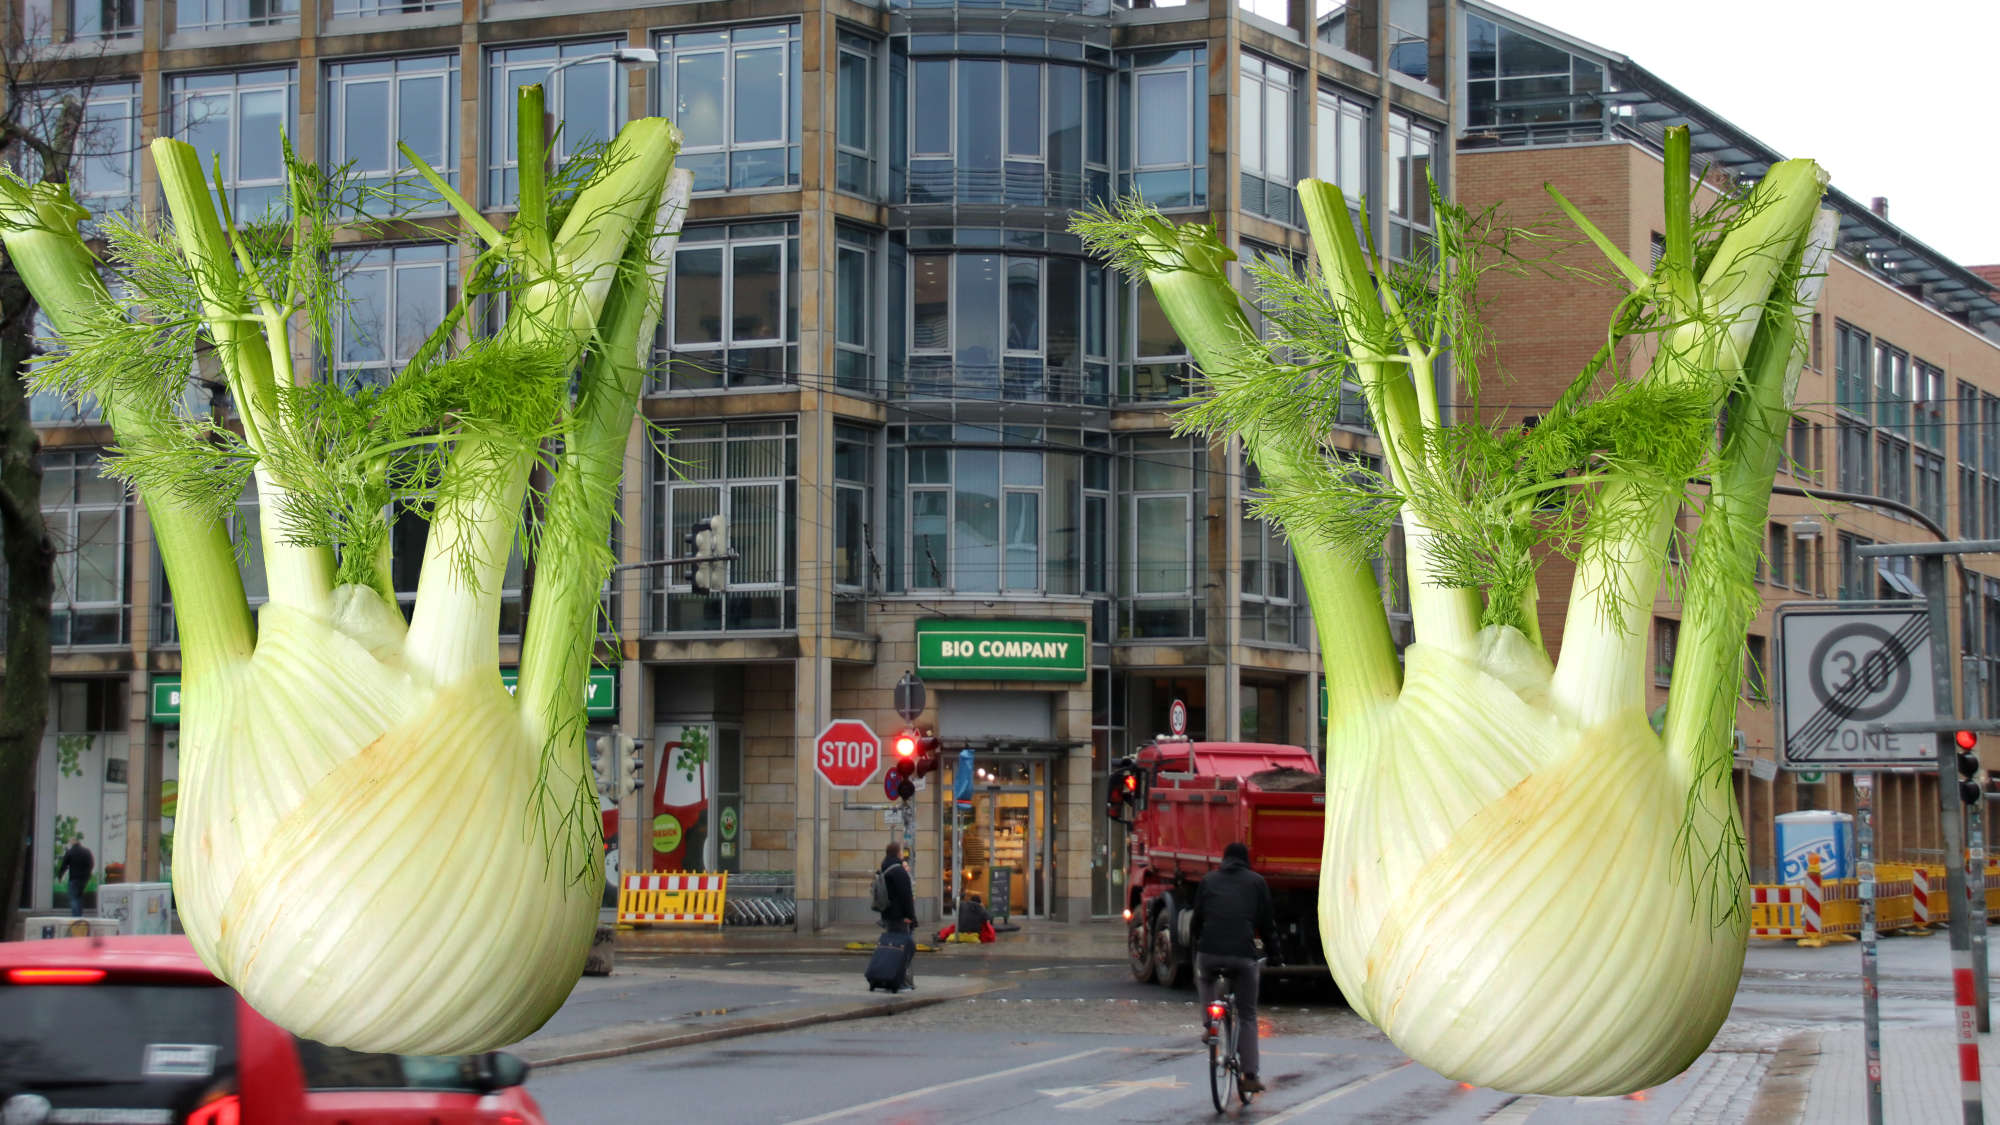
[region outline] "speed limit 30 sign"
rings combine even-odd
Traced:
[[[1935,764],[1935,740],[1928,735],[1882,733],[1878,725],[1933,722],[1937,717],[1929,620],[1923,609],[1857,608],[1797,604],[1781,606],[1776,614],[1777,720],[1783,735],[1784,766],[1797,770],[1862,770]]]

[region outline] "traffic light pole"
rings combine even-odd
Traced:
[[[1868,1125],[1883,1125],[1877,946],[1876,875],[1874,857],[1873,796],[1875,775],[1871,770],[1855,774],[1853,780],[1856,796],[1858,867],[1861,914],[1862,972]]]

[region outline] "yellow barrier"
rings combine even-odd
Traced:
[[[622,875],[617,920],[622,927],[634,924],[675,924],[722,925],[728,874],[724,873],[658,872]]]
[[[1816,855],[1809,862],[1807,880],[1795,885],[1752,885],[1751,890],[1751,937],[1769,940],[1796,939],[1806,947],[1853,940],[1860,930],[1860,887],[1857,879],[1822,879]],[[1875,896],[1878,932],[1924,934],[1951,915],[1944,868],[1940,865],[1884,864],[1878,864]],[[2000,859],[1989,862],[1983,878],[1988,917],[2000,916]]]

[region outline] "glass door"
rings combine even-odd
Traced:
[[[995,918],[1016,916],[1043,917],[1049,912],[1054,864],[1052,810],[1055,805],[1047,789],[1052,772],[1046,759],[995,755],[976,758],[973,791],[966,805],[947,798],[949,832],[944,841],[941,908],[947,916],[954,915],[963,896],[976,894]]]

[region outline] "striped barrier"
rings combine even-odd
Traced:
[[[1860,929],[1861,888],[1858,879],[1824,879],[1816,857],[1811,858],[1805,881],[1790,885],[1752,885],[1751,890],[1751,937],[1769,940],[1796,939],[1804,947],[1854,940]],[[1884,864],[1878,864],[1875,894],[1878,932],[1923,935],[1950,917],[1950,897],[1942,892],[1946,878],[1942,865]],[[1983,881],[1989,918],[2000,917],[2000,860],[1989,863]]]
[[[1752,885],[1751,890],[1751,937],[1763,939],[1803,938],[1810,935],[1802,923],[1803,893],[1798,886]]]
[[[618,922],[622,927],[637,924],[689,924],[722,926],[728,873],[670,873],[623,874],[619,893]]]

